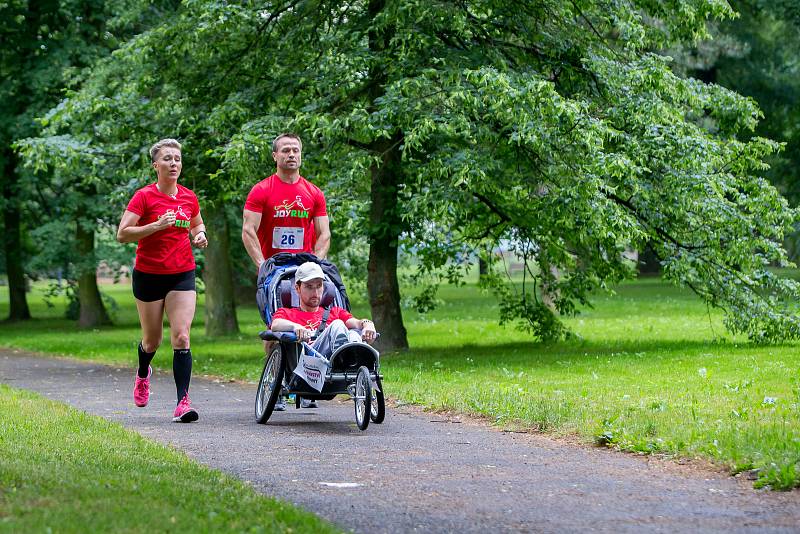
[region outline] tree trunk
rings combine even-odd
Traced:
[[[486,260],[479,256],[478,259],[478,266],[479,278],[484,278],[487,274],[488,276],[488,264]]]
[[[389,141],[376,142],[382,147],[374,147],[384,155],[380,165],[374,163],[371,170],[370,245],[367,281],[372,317],[381,334],[376,345],[381,351],[408,350],[407,334],[402,318],[397,270],[398,238],[402,229],[398,193],[400,154],[398,148],[401,140],[394,138]]]
[[[23,257],[21,237],[21,216],[17,194],[16,157],[10,149],[4,149],[2,156],[3,163],[2,167],[3,171],[2,182],[4,221],[3,243],[5,255],[9,289],[10,304],[8,321],[29,320],[31,317],[26,297],[26,283],[24,274]]]
[[[658,275],[661,271],[661,265],[658,257],[649,245],[642,251],[641,251],[638,257],[639,276]]]
[[[403,228],[399,205],[398,186],[402,181],[400,148],[403,136],[398,132],[389,139],[382,138],[374,140],[369,147],[372,153],[381,155],[381,161],[372,163],[370,168],[371,184],[371,197],[369,235],[370,245],[367,282],[372,318],[381,334],[376,343],[377,349],[385,351],[404,350],[408,348],[407,334],[402,319],[397,271],[398,238]],[[369,48],[377,55],[384,55],[391,46],[394,29],[390,26],[384,26],[369,31]],[[386,82],[386,72],[382,66],[375,62],[370,68],[369,76],[371,80],[370,98],[373,102],[382,96]],[[385,0],[369,0],[368,11],[371,20],[375,20],[385,5]]]
[[[205,251],[205,265],[203,271],[203,279],[205,283],[205,331],[208,336],[217,336],[238,333],[239,329],[236,315],[232,267],[230,260],[230,249],[229,226],[224,209],[207,203],[203,210],[209,244]],[[251,268],[249,262],[245,268]]]
[[[78,265],[78,288],[79,316],[78,323],[80,327],[92,327],[110,325],[111,321],[103,303],[97,283],[97,264],[94,253],[94,230],[86,228],[79,220],[76,226],[76,253]]]
[[[542,281],[541,288],[541,299],[543,304],[549,308],[552,312],[556,313],[556,309],[555,302],[559,296],[558,290],[553,290],[550,284]],[[542,268],[546,267],[553,278],[557,280],[561,276],[558,267],[546,263],[540,260],[539,263]]]

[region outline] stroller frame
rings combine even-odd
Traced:
[[[329,364],[321,392],[315,389],[294,372],[303,351],[315,356],[321,356],[307,343],[298,342],[296,335],[292,332],[278,332],[266,330],[259,333],[261,339],[272,343],[268,350],[258,387],[255,402],[255,414],[257,422],[263,424],[269,421],[279,397],[295,394],[295,407],[300,408],[301,399],[320,400],[330,400],[340,394],[347,394],[354,402],[355,421],[359,429],[365,430],[371,421],[377,424],[382,423],[385,417],[385,402],[380,371],[380,356],[377,350],[364,342],[349,342],[337,348],[328,360]],[[280,283],[292,276],[296,266],[283,266],[282,272],[259,278],[264,287],[258,288],[269,298],[263,312],[265,320],[270,320],[275,311],[287,302],[287,284]],[[345,307],[348,301],[344,299],[330,279],[326,276],[323,303]]]

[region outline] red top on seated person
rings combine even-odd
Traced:
[[[295,273],[295,289],[298,294],[300,303],[299,308],[280,308],[274,313],[271,327],[273,331],[295,332],[299,341],[308,341],[316,332],[321,322],[325,310],[320,305],[324,291],[324,275],[320,266],[313,262],[306,262],[299,266]],[[360,329],[363,341],[370,343],[374,342],[376,332],[372,321],[368,319],[357,319],[345,309],[333,305],[326,326],[339,319],[348,329]]]

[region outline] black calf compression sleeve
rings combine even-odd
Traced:
[[[141,342],[140,342],[138,346],[138,353],[139,365],[137,373],[140,378],[146,378],[148,375],[148,370],[149,366],[156,352],[154,351],[149,353],[144,351]]]
[[[174,349],[173,368],[174,375],[177,391],[177,398],[179,403],[188,392],[192,368],[192,358],[191,349]]]

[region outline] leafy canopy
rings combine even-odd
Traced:
[[[494,275],[487,280],[503,297],[502,320],[518,320],[542,339],[565,333],[543,297],[549,297],[558,313],[575,313],[593,291],[634,275],[624,250],[653,247],[669,280],[690,287],[711,305],[725,309],[728,328],[762,341],[800,335],[795,306],[798,284],[775,276],[767,267],[789,264],[780,243],[798,215],[763,177],[766,158],[778,149],[777,143],[752,135],[761,114],[755,102],[717,85],[675,76],[668,59],[653,52],[708,37],[706,21],[735,16],[724,0],[576,0],[433,2],[428,0],[333,2],[318,1],[225,2],[186,0],[178,14],[129,42],[109,60],[52,117],[54,131],[66,128],[88,145],[134,148],[125,142],[166,124],[203,147],[210,181],[223,196],[242,188],[269,164],[270,141],[279,130],[300,130],[314,156],[305,169],[321,177],[332,207],[333,222],[370,238],[401,239],[419,255],[421,275],[457,277],[471,253],[501,246],[515,250],[531,263],[522,288]],[[396,185],[396,216],[369,222],[366,207],[371,189],[369,170],[386,165]]]

